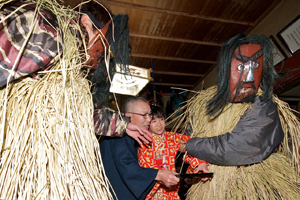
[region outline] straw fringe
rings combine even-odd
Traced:
[[[58,34],[63,36],[63,53],[58,62],[54,63],[53,71],[45,72],[44,77],[36,79],[26,78],[7,85],[10,89],[7,98],[7,109],[4,130],[4,142],[1,151],[0,186],[0,199],[112,199],[108,186],[108,181],[104,173],[100,152],[99,145],[94,133],[92,97],[89,84],[81,72],[81,61],[77,46],[77,40],[69,28],[71,21],[74,17],[71,11],[59,6],[55,1],[37,1],[44,6],[48,6],[57,15],[59,25]],[[1,121],[6,92],[4,87],[0,92],[0,107]],[[74,29],[80,29],[76,25],[72,25]]]
[[[196,183],[192,186],[187,195],[187,199],[191,200],[208,199],[238,199],[242,200],[249,199],[288,199],[296,199],[300,194],[299,173],[300,123],[286,103],[281,101],[274,95],[273,102],[277,105],[283,129],[285,133],[284,139],[277,153],[272,154],[269,158],[258,164],[254,164],[246,167],[242,166],[238,167],[234,166],[219,166],[211,164],[208,169],[214,172],[214,177],[211,181],[204,183]],[[176,119],[179,122],[174,130],[182,128],[187,131],[190,125],[192,129],[192,137],[210,137],[220,135],[231,131],[236,125],[240,118],[247,109],[251,109],[251,103],[235,104],[230,104],[225,107],[218,117],[209,117],[206,113],[206,103],[216,91],[217,87],[214,86],[204,91],[200,91],[197,95],[187,102],[186,109],[182,116]]]
[[[300,166],[299,162],[300,158],[300,151],[299,153],[300,147],[300,120],[293,114],[294,110],[291,109],[287,103],[282,101],[276,97],[274,95],[273,100],[274,102],[277,106],[279,113],[280,119],[285,136],[283,142],[283,143],[280,149],[284,154],[290,158],[291,158],[289,161],[292,166],[296,169],[298,174],[300,174]]]
[[[188,199],[198,200],[199,199],[250,199],[248,200],[257,199],[296,199],[300,192],[298,176],[288,163],[287,158],[280,154],[272,154],[271,156],[260,164],[253,165],[246,167],[227,167],[214,165],[210,165],[209,170],[214,171],[214,178],[209,183],[199,183],[192,186],[188,193]]]

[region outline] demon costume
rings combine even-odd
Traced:
[[[296,199],[300,192],[298,181],[300,136],[299,122],[286,105],[277,98],[272,95],[274,79],[277,75],[273,67],[272,47],[267,37],[260,35],[255,35],[247,37],[243,35],[238,35],[223,44],[221,49],[218,66],[218,87],[212,87],[199,93],[187,106],[185,127],[193,129],[192,138],[187,143],[187,151],[192,155],[210,162],[210,171],[214,171],[214,178],[209,182],[192,186],[188,195],[188,199]],[[294,147],[290,148],[289,143]]]
[[[0,83],[2,87],[1,92],[1,131],[0,135],[1,153],[1,198],[6,199],[92,199],[111,198],[105,176],[103,172],[98,142],[95,136],[95,128],[93,119],[104,119],[101,111],[94,111],[94,105],[105,104],[105,101],[100,101],[101,96],[95,96],[94,103],[90,89],[90,84],[81,68],[96,65],[96,70],[87,74],[93,84],[93,92],[98,89],[96,85],[105,84],[102,97],[105,99],[109,89],[107,75],[114,70],[100,69],[103,54],[93,55],[90,47],[95,47],[100,45],[88,45],[88,37],[80,21],[81,13],[60,5],[55,1],[41,0],[43,1],[16,1],[2,2],[0,16],[1,20],[0,29]],[[115,33],[125,33],[115,38],[115,43],[110,36],[105,39],[107,46],[111,45],[111,51],[114,58],[109,62],[118,62],[120,57],[117,52],[119,43],[126,48],[128,41],[120,40],[121,36],[128,36],[127,16],[120,16],[118,20],[125,22],[121,28],[115,23]],[[128,122],[115,123],[112,119],[109,123],[97,124],[96,130],[116,130],[122,133]],[[112,25],[107,25],[108,33],[112,32]],[[96,74],[98,68],[101,75]],[[98,26],[98,30],[104,27]],[[100,40],[96,37],[95,42]]]
[[[160,135],[153,135],[153,141],[149,147],[144,145],[138,149],[138,157],[139,163],[141,167],[159,169],[163,169],[161,170],[167,169],[171,170],[176,171],[175,167],[175,163],[176,155],[180,148],[179,143],[180,140],[186,142],[190,137],[182,134],[169,132],[165,132],[164,134]],[[171,189],[166,187],[160,183],[156,183],[154,187],[151,191],[147,196],[146,199],[180,199],[178,192],[179,188],[179,184]],[[185,162],[189,164],[189,167],[187,173],[192,173],[195,168],[200,164],[206,162],[198,159],[187,154],[185,157]]]

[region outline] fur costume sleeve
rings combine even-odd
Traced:
[[[129,122],[130,118],[131,117],[122,116],[122,120],[120,117],[118,112],[110,109],[108,108],[101,108],[103,109],[95,110],[94,113],[95,135],[109,136],[118,137],[122,137],[125,135],[127,126]]]
[[[41,8],[34,19],[36,6],[32,3],[13,2],[1,9],[0,16],[0,47],[1,51],[0,56],[0,87],[4,86],[8,82],[21,78],[39,70],[49,68],[59,55],[59,50],[62,49],[57,32],[54,27],[57,27],[56,18],[51,12]],[[7,80],[12,70],[13,70],[12,76]],[[25,44],[26,48],[22,48]],[[18,12],[14,12],[17,10],[18,8]]]
[[[198,138],[198,137],[190,139],[187,143],[187,151],[192,155],[198,158],[217,165],[231,166],[252,164],[261,162],[273,153],[282,140],[284,136],[277,109],[274,103],[270,105],[263,101],[259,97],[255,101],[240,119],[235,128],[230,132],[218,136],[206,138]]]

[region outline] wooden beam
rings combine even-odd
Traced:
[[[146,58],[155,59],[165,60],[180,61],[187,62],[202,63],[211,64],[215,64],[218,62],[214,61],[203,60],[189,59],[173,57],[159,56],[152,55],[148,55],[142,54],[132,53],[131,56],[134,57]]]
[[[180,76],[185,76],[198,77],[202,77],[205,76],[201,74],[187,73],[178,72],[164,71],[154,71],[155,74],[171,75]]]
[[[244,21],[227,19],[214,17],[205,16],[205,15],[192,14],[178,11],[174,11],[170,10],[156,8],[145,6],[134,4],[120,2],[105,0],[100,0],[98,1],[106,5],[113,5],[118,6],[131,8],[136,9],[144,10],[153,12],[157,12],[165,14],[170,14],[180,16],[191,17],[191,18],[208,20],[213,21],[228,23],[244,25],[249,26],[253,26],[256,24],[255,23]]]
[[[197,44],[202,45],[217,46],[221,46],[222,44],[214,42],[210,42],[200,41],[184,39],[177,38],[165,37],[161,36],[147,35],[132,33],[130,33],[130,36],[135,37],[151,39],[155,39],[168,41],[172,41],[186,43]]]
[[[155,83],[155,85],[164,86],[168,86],[173,87],[171,86],[176,87],[182,87],[191,88],[195,85],[184,84],[172,83]],[[149,84],[154,84],[152,82]]]
[[[246,35],[250,34],[254,29],[255,31],[255,26],[256,28],[258,24],[264,20],[267,16],[268,15],[284,0],[274,0],[272,4],[263,12],[255,22],[254,24],[253,22],[253,26],[248,28],[245,32]]]

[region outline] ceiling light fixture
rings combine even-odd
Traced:
[[[110,89],[110,92],[120,94],[136,96],[152,79],[150,75],[150,74],[152,70],[134,66],[130,65],[129,66],[130,74],[126,73],[124,73],[126,72],[121,70],[120,65],[116,64],[116,72],[113,78]]]

